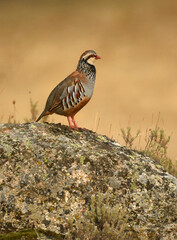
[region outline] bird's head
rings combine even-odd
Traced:
[[[94,65],[95,61],[99,59],[101,59],[97,54],[95,51],[91,50],[89,50],[85,51],[82,55],[81,54],[80,61],[83,61],[91,65]]]

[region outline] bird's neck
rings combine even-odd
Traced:
[[[96,75],[96,70],[95,66],[88,63],[83,60],[81,62],[80,60],[77,67],[77,71],[78,71],[84,74],[84,76],[85,74],[87,78],[93,81],[95,81]]]

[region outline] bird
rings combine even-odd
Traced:
[[[94,87],[96,78],[96,69],[94,64],[96,60],[101,59],[94,50],[86,50],[80,57],[76,70],[73,72],[56,86],[49,95],[48,99],[47,99],[45,107],[43,111],[36,121],[37,122],[43,117],[54,113],[60,115],[66,116],[69,124],[70,129],[74,129],[76,130],[79,128],[74,118],[77,112],[81,110],[90,100],[93,94]]]

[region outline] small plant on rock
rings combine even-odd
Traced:
[[[132,239],[131,234],[128,230],[128,224],[127,222],[128,218],[128,214],[126,210],[120,204],[116,204],[113,206],[111,206],[111,198],[109,195],[105,195],[100,193],[97,195],[92,195],[90,205],[82,216],[77,217],[77,219],[72,218],[72,221],[69,221],[70,228],[68,234],[65,235],[65,239],[71,240],[69,239],[88,240],[86,239],[93,240],[95,239],[100,240],[113,240],[118,239],[116,240]]]
[[[131,149],[132,149],[133,143],[135,139],[138,139],[136,138],[140,135],[141,131],[139,130],[138,129],[136,133],[134,137],[131,132],[131,128],[129,127],[127,127],[125,131],[122,127],[121,129],[121,133],[122,137],[125,142],[126,146],[127,147]]]
[[[146,143],[144,151],[146,154],[158,161],[163,165],[168,172],[175,176],[177,176],[177,168],[172,164],[172,160],[167,156],[167,153],[168,145],[170,141],[170,136],[166,136],[163,129],[160,129],[160,127],[156,126],[155,129],[149,129],[149,130],[146,135],[145,139]],[[177,166],[177,163],[176,164]]]

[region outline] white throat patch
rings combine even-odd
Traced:
[[[87,62],[92,65],[94,65],[95,61],[96,61],[95,57],[92,57],[88,59]]]

